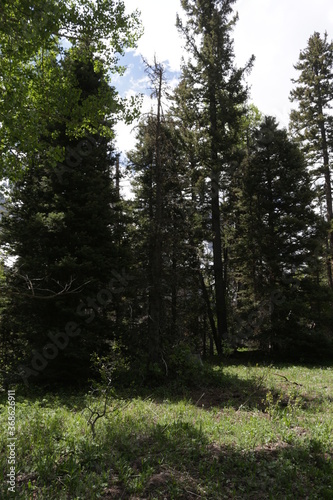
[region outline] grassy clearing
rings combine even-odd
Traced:
[[[7,394],[2,394],[0,419],[1,433],[0,498],[45,499],[225,499],[234,498],[273,499],[304,498],[333,499],[333,367],[273,366],[230,366],[212,368],[208,382],[199,389],[160,388],[149,393],[131,391],[130,397],[122,394],[111,400],[107,415],[96,422],[94,440],[88,421],[90,413],[86,406],[98,405],[102,410],[103,401],[84,394],[49,394],[31,397],[16,389],[16,495],[7,491],[6,475],[8,471],[7,456]]]

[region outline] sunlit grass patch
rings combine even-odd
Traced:
[[[16,498],[79,499],[115,498],[178,499],[204,498],[211,499],[236,498],[333,498],[333,479],[332,367],[261,366],[236,366],[214,367],[215,382],[204,380],[201,387],[187,389],[183,387],[178,393],[169,387],[133,393],[133,398],[120,393],[109,400],[106,414],[96,422],[94,437],[91,429],[87,404],[98,409],[103,407],[103,397],[87,398],[87,394],[45,394],[39,397],[23,397],[17,387],[16,426]],[[0,463],[1,498],[12,498],[6,488],[6,447],[7,443],[6,428],[7,409],[5,393],[1,401],[0,425],[2,430],[0,438],[1,456]]]

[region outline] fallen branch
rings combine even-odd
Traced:
[[[286,376],[276,373],[274,375],[282,378],[286,380],[286,382],[291,383],[289,384],[293,384],[300,387],[303,387],[303,385],[293,381],[290,381]]]

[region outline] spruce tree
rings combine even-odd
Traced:
[[[65,162],[56,164],[41,153],[27,154],[24,174],[13,186],[7,214],[3,218],[1,230],[1,242],[16,260],[13,266],[7,269],[7,281],[6,292],[8,300],[3,316],[1,335],[7,354],[7,369],[20,374],[24,381],[43,380],[71,383],[88,377],[90,357],[93,352],[104,352],[113,334],[107,312],[115,295],[123,285],[118,282],[116,287],[111,283],[114,271],[118,274],[121,268],[118,227],[114,222],[119,219],[113,208],[116,204],[117,198],[111,178],[113,159],[112,147],[108,138],[102,136],[99,130],[108,128],[112,131],[112,113],[116,108],[114,90],[108,85],[105,73],[99,61],[94,59],[88,45],[84,44],[77,49],[71,49],[60,64],[65,83],[63,99],[67,104],[67,115],[60,115],[58,120],[50,120],[42,142],[51,140],[51,146],[65,152]],[[94,110],[97,119],[90,128],[86,119]],[[58,104],[64,108],[64,101]]]
[[[319,263],[318,259],[309,263],[318,242],[318,218],[315,213],[313,204],[314,194],[310,186],[310,178],[304,158],[296,143],[291,140],[284,129],[280,129],[274,118],[266,117],[254,133],[248,153],[241,166],[241,184],[238,196],[239,223],[236,232],[237,245],[233,250],[233,265],[238,271],[237,308],[241,327],[238,333],[262,340],[264,345],[279,348],[285,352],[301,350],[310,336],[320,330],[319,318],[315,307],[316,293],[309,295],[310,282],[316,288],[316,273]],[[310,330],[310,324],[317,324],[316,332]]]
[[[290,115],[291,125],[307,156],[314,180],[319,182],[321,189],[324,193],[326,209],[327,232],[325,245],[327,250],[327,276],[329,285],[333,290],[333,229],[332,192],[332,159],[333,119],[331,111],[332,107],[333,91],[333,43],[328,41],[327,33],[322,37],[316,32],[309,38],[307,48],[300,53],[299,60],[295,67],[299,74],[298,79],[293,80],[295,87],[291,92],[291,101],[298,103],[298,108],[293,110]]]

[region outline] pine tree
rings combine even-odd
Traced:
[[[333,289],[333,228],[331,163],[332,159],[333,118],[331,113],[333,94],[333,43],[328,41],[327,33],[322,37],[316,31],[309,39],[307,48],[300,53],[299,60],[295,67],[300,73],[300,77],[292,82],[296,85],[291,94],[291,100],[298,103],[298,108],[292,111],[290,117],[291,125],[307,156],[314,180],[320,182],[324,189],[326,204],[326,219],[328,228],[326,240],[327,256],[327,274],[329,286]]]
[[[204,181],[205,189],[209,194],[211,226],[211,239],[213,254],[213,267],[215,298],[215,313],[217,320],[217,354],[222,355],[222,341],[228,338],[226,274],[227,272],[226,251],[223,232],[224,222],[221,218],[222,213],[220,203],[225,186],[224,180],[232,162],[234,153],[238,143],[241,119],[244,113],[247,96],[247,91],[243,84],[244,73],[252,65],[252,59],[245,69],[236,69],[234,65],[234,57],[231,33],[237,17],[231,17],[234,0],[217,1],[213,0],[185,0],[181,2],[188,18],[185,25],[178,16],[177,24],[180,31],[184,36],[191,59],[183,68],[182,82],[178,93],[180,101],[186,101],[181,107],[190,109],[187,125],[190,130],[195,130],[198,137],[198,162],[195,168],[201,172],[200,176]]]

